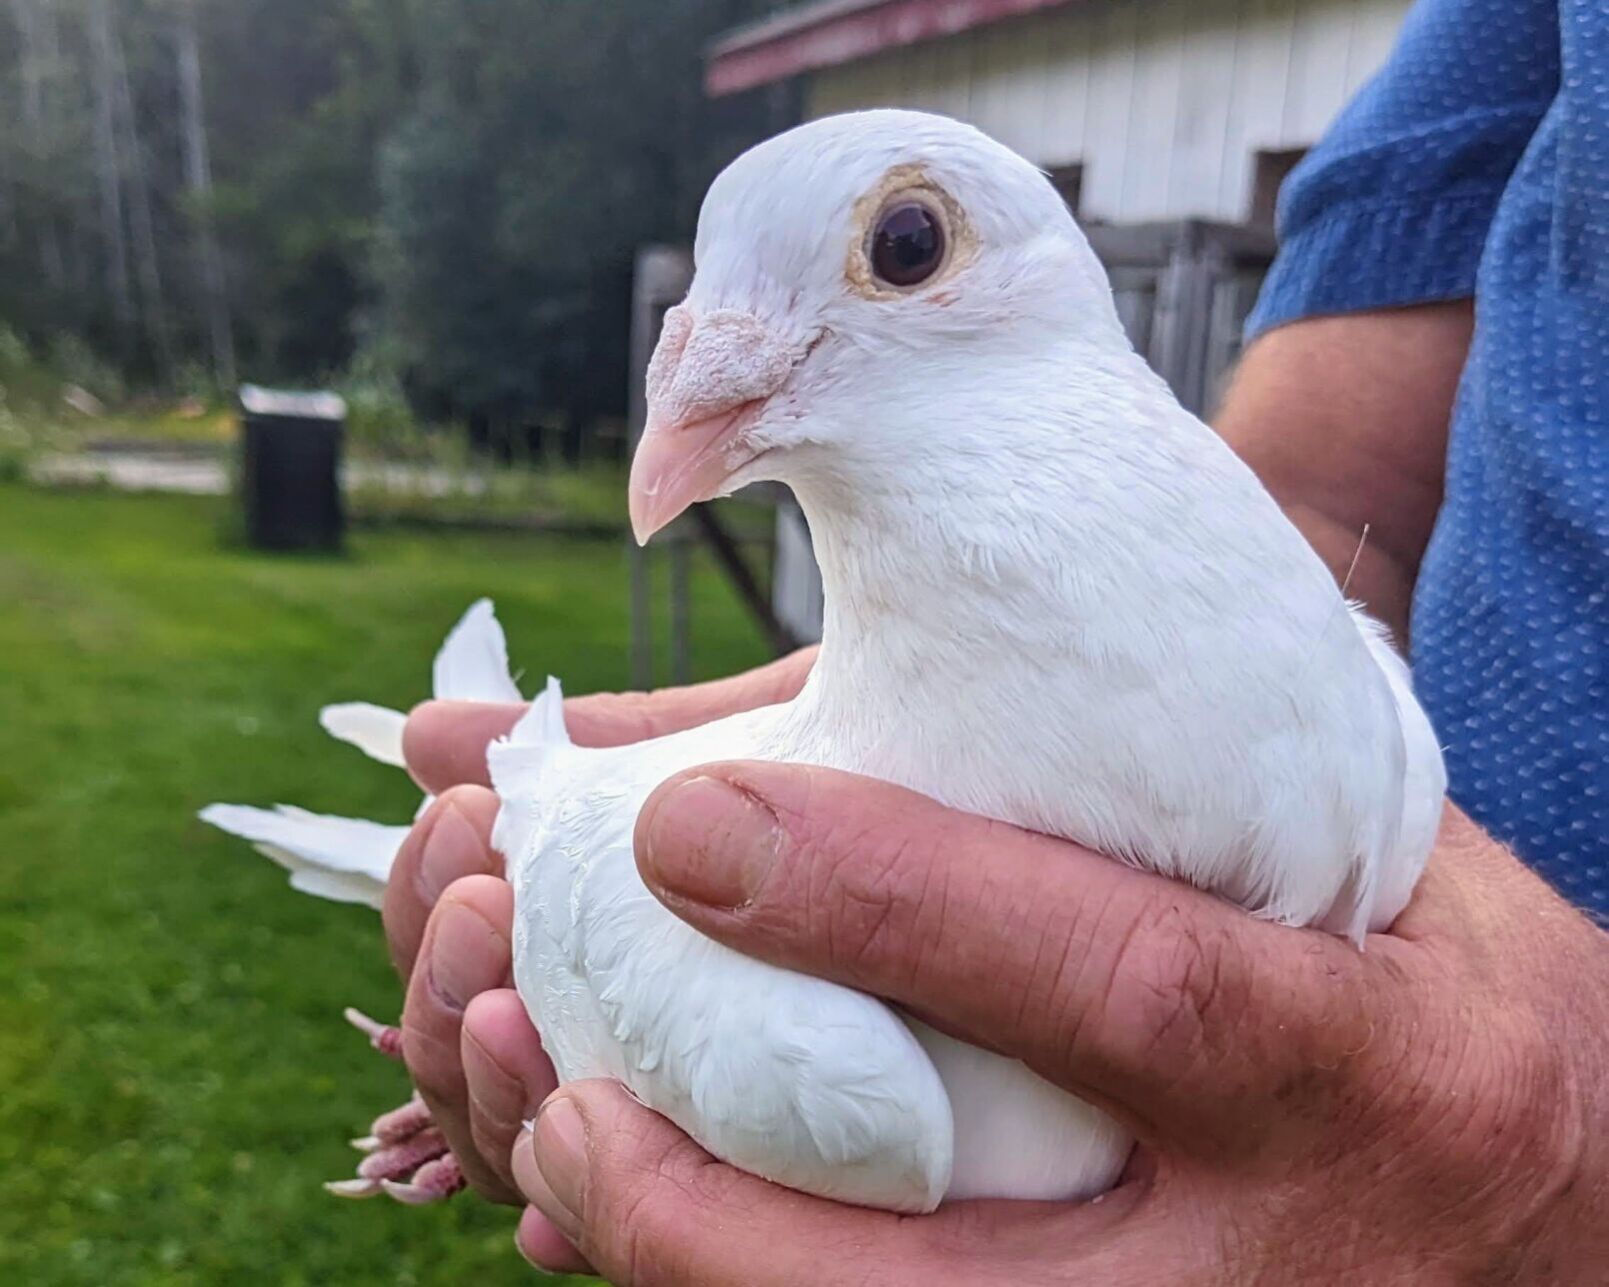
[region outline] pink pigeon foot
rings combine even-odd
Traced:
[[[356,1199],[373,1197],[383,1193],[410,1206],[442,1201],[466,1186],[462,1171],[422,1100],[415,1093],[406,1104],[375,1119],[367,1135],[351,1143],[364,1154],[354,1179],[325,1183],[326,1190],[339,1197]],[[393,1059],[401,1059],[401,1034],[397,1028],[380,1023],[351,1008],[344,1013],[348,1021],[366,1035],[375,1049]]]

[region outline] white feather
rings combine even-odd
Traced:
[[[327,706],[320,711],[319,720],[322,728],[331,736],[354,746],[376,761],[397,767],[405,767],[403,752],[403,732],[407,718],[405,714],[365,702],[354,702]]]
[[[254,842],[262,852],[291,871],[293,886],[327,897],[379,906],[394,856],[409,828],[402,826],[387,826],[367,821],[316,814],[284,805],[268,810],[233,805],[211,805],[199,813],[201,820],[229,833]]]
[[[482,599],[473,604],[447,638],[435,660],[433,671],[433,693],[438,700],[496,702],[518,702],[523,699],[510,673],[505,638],[490,600]]]
[[[291,871],[291,884],[300,891],[332,900],[380,907],[394,856],[409,828],[313,814],[281,805],[274,811],[214,803],[199,813],[203,821],[254,842],[258,850]],[[504,702],[521,700],[517,686],[509,674],[505,638],[490,600],[475,601],[450,632],[434,660],[433,694],[437,699]],[[362,701],[328,706],[320,712],[320,724],[331,736],[356,746],[377,761],[403,768],[402,738],[406,715]],[[416,819],[431,802],[427,796],[415,814]]]
[[[553,698],[490,752],[489,765],[505,801],[496,832],[500,847],[523,858],[510,869],[516,898],[515,979],[562,1079],[608,1076],[624,1082],[643,1102],[680,1124],[720,1157],[779,1183],[840,1200],[910,1211],[931,1210],[948,1188],[953,1151],[950,1108],[943,1086],[908,1027],[881,1003],[839,986],[762,964],[710,941],[667,912],[640,883],[631,849],[635,816],[651,790],[675,769],[734,753],[759,752],[780,708],[771,708],[613,753],[573,747],[564,733],[554,687]]]

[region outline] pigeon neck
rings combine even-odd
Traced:
[[[1126,513],[1139,490],[1122,484],[1138,472],[1153,478],[1169,472],[1172,448],[1161,434],[1114,433],[1111,405],[1090,387],[1070,388],[1067,374],[1082,364],[1059,360],[1043,379],[1012,381],[1015,389],[1047,388],[1042,402],[1016,395],[1006,409],[960,394],[938,416],[930,403],[919,431],[887,433],[904,444],[898,459],[853,461],[851,473],[795,480],[796,493],[809,521],[822,573],[825,605],[823,649],[808,701],[827,714],[873,718],[889,702],[903,724],[927,702],[954,710],[1010,656],[1030,665],[1062,666],[1066,650],[1056,641],[1072,622],[1111,616],[1137,561],[1113,552],[1110,533],[1147,527],[1144,518]],[[1134,372],[1119,373],[1132,389]]]
[[[1021,496],[1010,506],[995,504],[975,492],[969,493],[968,516],[934,512],[931,503],[904,492],[888,492],[849,509],[838,506],[827,512],[801,498],[811,527],[824,590],[823,649],[819,667],[824,680],[838,679],[849,700],[877,702],[885,691],[907,702],[926,685],[951,683],[956,676],[997,660],[1023,614],[1043,615],[1055,597],[1048,563],[1067,547],[1061,523],[1041,521]],[[1016,514],[1008,523],[988,514],[1010,508]]]
[[[1223,616],[1250,610],[1271,565],[1292,552],[1255,536],[1273,523],[1230,538],[1246,506],[1273,505],[1225,444],[1187,412],[1134,352],[1110,346],[1095,353],[1064,348],[1043,354],[1035,367],[991,368],[991,379],[958,378],[947,401],[908,386],[882,402],[921,423],[884,423],[840,451],[838,474],[803,470],[790,480],[811,524],[825,597],[823,650],[800,714],[815,729],[846,723],[892,738],[935,729],[959,738],[996,719],[1001,667],[1030,668],[1061,694],[1132,682],[1155,666],[1167,640],[1142,623],[1202,614],[1204,629]],[[1323,615],[1333,609],[1333,584],[1315,559],[1300,608]],[[870,456],[872,441],[900,444],[881,461]]]

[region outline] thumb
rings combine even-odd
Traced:
[[[815,1281],[876,1281],[895,1287],[963,1278],[953,1253],[941,1258],[939,1245],[954,1242],[953,1212],[914,1222],[883,1212],[843,1206],[778,1187],[715,1160],[666,1119],[643,1106],[616,1082],[586,1081],[567,1084],[549,1098],[513,1157],[517,1185],[548,1222],[616,1287],[650,1283],[660,1287],[777,1287]],[[988,1266],[977,1265],[974,1279],[982,1282],[994,1276]]]

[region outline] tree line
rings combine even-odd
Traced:
[[[0,320],[41,351],[65,337],[96,354],[134,388],[230,387],[239,379],[307,384],[340,378],[393,383],[423,415],[508,427],[546,418],[580,425],[619,411],[624,399],[629,271],[638,245],[689,238],[700,194],[720,163],[794,115],[784,90],[709,103],[701,92],[702,51],[714,34],[778,6],[777,0],[0,0]]]

